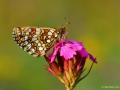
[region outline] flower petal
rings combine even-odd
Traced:
[[[74,55],[76,55],[76,52],[70,48],[66,46],[62,46],[60,52],[60,56],[62,56],[66,59],[64,60],[67,60],[71,58],[73,58]]]
[[[95,56],[94,58],[89,52],[89,56],[90,60],[91,60],[96,63],[97,63]]]
[[[67,44],[65,45],[71,48],[75,51],[78,51],[82,49],[84,47],[78,44],[68,44],[70,43]]]
[[[50,55],[49,56],[50,62],[52,63],[55,59],[60,48],[61,47],[55,47],[52,54]]]
[[[83,46],[83,43],[82,42],[78,42],[73,40],[68,40],[68,43],[76,44],[82,46]]]
[[[81,57],[86,57],[87,58],[88,57],[88,53],[85,49],[84,47],[81,51],[79,51],[81,55]]]

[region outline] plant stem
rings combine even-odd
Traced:
[[[70,88],[66,88],[66,90],[72,90]]]
[[[73,90],[73,88],[71,87],[65,86],[66,88],[66,90]]]
[[[67,88],[65,89],[67,90],[71,90],[73,89]]]

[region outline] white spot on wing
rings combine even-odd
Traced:
[[[31,28],[29,28],[28,31],[31,32]]]
[[[55,37],[57,37],[58,36],[55,32]]]
[[[53,33],[55,30],[56,29],[53,29],[49,30]]]
[[[38,39],[36,38],[32,38],[32,41],[36,41]]]
[[[29,44],[27,46],[29,50],[31,48],[31,44]]]
[[[50,43],[50,40],[47,40],[48,43]]]
[[[42,49],[43,51],[43,47],[39,47],[40,52]]]
[[[26,46],[28,43],[28,41],[23,42],[25,43]]]
[[[41,46],[40,42],[39,44],[38,42],[38,46]]]
[[[29,35],[29,32],[26,32],[26,35]]]
[[[36,50],[32,48],[31,50],[34,54],[35,51]]]
[[[45,47],[45,44],[42,44],[43,47]]]
[[[39,41],[37,40],[34,42],[39,43]]]
[[[52,34],[53,33],[49,31],[48,34],[49,35],[51,36]]]
[[[31,54],[34,52],[30,51],[27,53]]]
[[[36,28],[36,34],[39,35],[40,33],[40,28]]]
[[[51,38],[51,36],[48,36],[48,38]]]
[[[32,36],[35,37],[37,37],[37,35]]]
[[[24,39],[27,40],[28,39],[28,35],[27,37],[26,35]]]

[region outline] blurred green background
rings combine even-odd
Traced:
[[[120,0],[0,0],[0,90],[65,90],[62,84],[50,74],[47,71],[47,65],[43,57],[38,58],[34,58],[26,53],[16,45],[11,36],[11,33],[14,26],[40,26],[59,27],[65,24],[64,16],[72,23],[68,26],[69,38],[74,40],[83,41],[85,46],[86,46],[87,50],[97,57],[98,64],[94,65],[92,71],[88,77],[79,83],[75,89],[76,90],[105,90],[104,86],[111,86],[115,87],[110,90],[114,90],[116,86],[120,88],[120,32]]]

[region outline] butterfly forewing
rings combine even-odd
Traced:
[[[53,28],[46,28],[42,27],[38,28],[34,27],[18,27],[13,29],[13,33],[12,34],[14,39],[21,48],[23,48],[23,50],[36,57],[38,56],[42,56],[46,54],[46,53],[55,43],[58,39],[60,35],[60,34],[59,30],[57,30]]]

